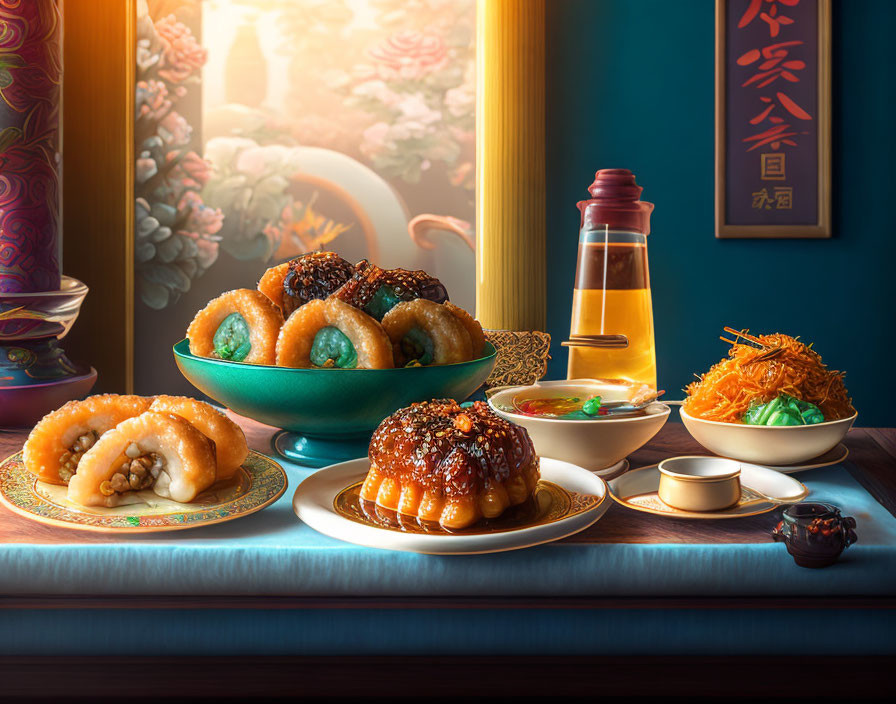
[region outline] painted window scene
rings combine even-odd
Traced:
[[[189,393],[192,389],[173,364],[169,341],[180,338],[196,311],[223,290],[254,286],[266,269],[310,251],[333,251],[352,263],[365,259],[386,268],[424,269],[442,282],[460,307],[474,310],[475,0],[142,0],[138,3],[135,114],[135,392]]]

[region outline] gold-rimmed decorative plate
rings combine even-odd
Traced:
[[[660,473],[656,465],[633,470],[608,482],[610,494],[615,501],[634,510],[672,518],[713,520],[739,518],[757,515],[771,511],[783,504],[799,502],[809,494],[809,489],[793,477],[765,467],[741,463],[741,499],[733,506],[719,511],[705,512],[684,511],[667,505],[657,495]]]
[[[276,461],[251,450],[249,456],[233,478],[217,483],[202,493],[192,503],[181,503],[159,497],[149,490],[132,493],[133,502],[113,508],[80,506],[66,499],[67,487],[54,485],[40,481],[25,469],[20,451],[0,463],[0,502],[14,513],[43,524],[73,529],[115,534],[126,533],[147,533],[195,528],[229,521],[257,512],[277,500],[287,489],[287,476]]]
[[[369,461],[365,458],[330,466],[311,475],[300,484],[293,497],[294,511],[301,520],[319,532],[344,541],[370,547],[430,554],[455,555],[498,552],[523,548],[554,541],[581,531],[602,517],[609,505],[605,481],[582,467],[548,458],[540,458],[541,479],[534,498],[526,504],[509,509],[498,519],[482,521],[463,531],[448,532],[435,525],[425,525],[412,518],[401,516],[360,499],[358,490],[369,469]]]

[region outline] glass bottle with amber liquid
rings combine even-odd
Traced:
[[[640,200],[642,188],[636,184],[634,175],[626,169],[604,169],[597,172],[595,180],[588,190],[593,198],[577,203],[581,213],[577,269],[573,300],[569,349],[568,378],[618,378],[645,383],[656,389],[656,357],[647,253],[647,237],[653,204]]]

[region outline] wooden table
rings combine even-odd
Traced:
[[[371,694],[371,686],[384,693],[408,692],[417,684],[429,694],[469,693],[469,681],[476,680],[481,694],[520,692],[549,695],[596,693],[601,694],[727,692],[725,682],[737,680],[739,694],[755,696],[772,692],[779,696],[813,693],[858,696],[873,694],[886,681],[891,659],[882,657],[852,658],[832,644],[805,644],[807,648],[782,657],[606,657],[391,657],[152,658],[154,677],[146,683],[146,696],[162,696],[176,691],[183,695],[254,696],[295,693],[300,681],[302,693]],[[229,608],[248,609],[634,609],[895,609],[896,597],[766,599],[756,598],[596,598],[492,599],[487,597],[436,599],[250,597],[147,597],[74,595],[61,596],[0,595],[0,619],[4,609],[181,609]],[[775,514],[721,522],[682,522],[625,510],[614,504],[598,524],[566,540],[571,542],[610,543],[768,543]],[[78,692],[83,696],[99,696],[124,689],[134,667],[146,668],[146,658],[123,657],[50,659],[26,656],[0,659],[0,681],[11,686],[10,694],[59,694]],[[848,468],[857,481],[892,514],[896,514],[896,429],[853,429],[845,442],[850,451]],[[680,424],[670,423],[649,444],[631,456],[632,467],[644,466],[676,454],[705,454]],[[0,542],[19,543],[72,542],[72,532],[27,521],[0,506]],[[268,453],[271,429],[248,421],[243,423],[253,448]],[[0,430],[0,457],[19,450],[27,432]],[[81,533],[77,539],[86,543],[110,540],[101,534]],[[466,677],[444,677],[447,668],[459,667]],[[48,667],[60,677],[42,677]]]

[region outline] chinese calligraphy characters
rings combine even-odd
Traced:
[[[763,0],[751,0],[747,9],[738,24],[738,28],[743,28],[752,22],[757,16],[769,26],[770,37],[776,37],[780,32],[781,26],[793,24],[794,20],[789,17],[779,13],[777,2],[780,1],[782,5],[794,7],[799,3],[799,0],[767,0],[771,6],[767,12],[760,12],[763,5]]]
[[[786,154],[782,153],[761,153],[760,170],[762,180],[784,180],[786,177]]]
[[[771,194],[768,188],[763,188],[756,192],[752,193],[752,208],[759,210],[790,210],[793,206],[793,191],[792,187],[786,186],[774,187]]]
[[[830,44],[831,0],[716,0],[717,20],[716,224],[718,237],[830,237]]]
[[[768,90],[758,96],[758,112],[749,121],[750,125],[761,127],[761,131],[744,138],[748,152],[767,145],[776,151],[786,146],[797,147],[797,135],[809,133],[793,125],[792,120],[811,121],[813,117],[787,94],[787,83],[794,84],[801,82],[799,72],[806,68],[806,61],[791,57],[791,52],[806,44],[801,40],[778,41],[760,48],[751,48],[735,60],[738,66],[748,67],[758,63],[753,69],[754,73],[741,84],[742,88],[752,87],[755,91]],[[779,13],[778,2],[786,6],[795,7],[801,0],[751,0],[750,4],[737,25],[738,29],[744,29],[758,17],[769,25],[769,38],[775,38],[780,34],[782,26],[794,25],[794,20]],[[762,10],[764,5],[769,5],[767,11]]]

